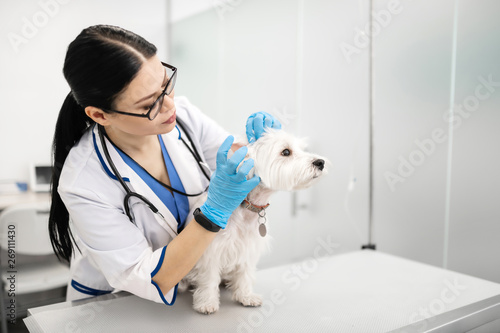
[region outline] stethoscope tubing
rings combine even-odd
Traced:
[[[100,125],[98,125],[98,133],[102,146],[105,157],[116,178],[126,192],[124,199],[124,206],[126,214],[131,222],[135,224],[134,220],[131,214],[129,201],[131,197],[135,197],[144,202],[154,214],[159,214],[159,210],[152,202],[142,195],[136,192],[131,191],[121,176],[114,163],[110,155],[104,138],[105,134],[104,128]],[[179,120],[176,121],[183,130],[191,144],[193,148],[192,148],[184,141],[182,137],[180,138],[196,160],[200,169],[207,179],[210,181],[210,178],[202,167],[204,163],[192,142],[191,138]],[[185,193],[161,182],[160,183],[164,186],[174,192],[189,197],[196,197],[206,192],[207,188],[201,192],[194,194]],[[111,142],[112,142],[107,136],[105,137]]]

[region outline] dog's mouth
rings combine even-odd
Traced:
[[[327,173],[326,169],[322,169],[324,170],[315,170],[314,175],[313,173],[312,179],[315,179],[320,177]]]

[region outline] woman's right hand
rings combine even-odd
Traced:
[[[216,169],[211,178],[206,202],[200,208],[203,214],[214,223],[224,229],[231,214],[241,203],[246,197],[248,193],[258,185],[260,181],[259,177],[255,175],[250,179],[246,179],[248,174],[254,165],[253,159],[249,159],[242,163],[241,167],[238,170],[238,166],[246,156],[248,149],[245,145],[235,152],[231,158],[227,158],[228,153],[235,138],[230,134],[222,144],[217,152]]]

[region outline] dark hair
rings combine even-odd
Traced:
[[[67,51],[63,70],[64,76],[71,89],[62,106],[56,123],[53,141],[53,170],[51,192],[52,200],[49,221],[49,233],[53,249],[59,259],[69,261],[73,253],[73,236],[69,227],[69,214],[57,191],[62,168],[71,148],[78,142],[85,131],[93,122],[91,118],[87,117],[84,110],[88,106],[93,106],[105,109],[111,109],[115,99],[128,85],[137,74],[143,64],[144,58],[148,59],[156,54],[156,47],[141,37],[129,31],[118,27],[105,25],[96,25],[83,30],[69,46]]]

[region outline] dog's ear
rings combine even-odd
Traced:
[[[233,147],[228,153],[228,158],[230,158],[234,153],[233,149],[237,147],[248,146],[249,146],[249,144],[246,136],[238,135],[234,135],[235,138],[233,143]],[[247,179],[248,179],[252,178],[255,173],[254,168],[252,168],[247,177]],[[248,152],[242,162],[242,163],[247,160],[250,156]],[[241,163],[238,167],[238,170],[241,165]]]
[[[251,179],[254,176],[255,172],[255,167],[251,169],[247,176],[247,179]],[[237,169],[239,169],[244,161],[248,160],[250,156],[249,156],[248,152],[244,159],[240,164]],[[228,158],[230,158],[234,152],[233,151],[229,151],[228,156]]]
[[[228,153],[228,158],[230,158],[234,153],[237,150],[241,147],[243,146],[247,146],[248,144],[248,142],[245,137],[238,135],[234,135],[234,139],[233,144],[231,148]],[[244,158],[247,159],[248,157],[248,153],[247,156]]]
[[[234,142],[233,144],[237,144],[242,146],[244,145],[248,145],[248,141],[246,135],[236,135],[235,134],[234,139],[235,137]]]
[[[247,138],[246,140],[246,136],[235,136],[235,139],[233,145],[235,144],[239,146],[248,146],[249,150],[243,160],[242,163],[250,158],[250,152],[252,144],[249,144]],[[255,167],[250,170],[250,171],[247,176],[247,180],[253,177],[255,173]],[[230,150],[228,154],[228,158],[230,158],[234,153],[234,151]],[[238,167],[238,169],[241,165],[241,163]]]
[[[247,180],[248,179],[254,178],[252,177],[254,176],[256,172],[255,171],[255,165],[249,172],[247,176]],[[246,159],[248,158],[248,154],[246,158]]]
[[[255,167],[253,167],[250,171],[247,176],[247,179],[251,179],[254,176],[255,172]],[[241,164],[238,166],[238,170],[239,168],[242,164],[242,163],[250,158],[250,154],[248,153],[247,153]],[[232,155],[233,152],[232,151],[228,152]],[[229,153],[228,156],[229,158]]]

